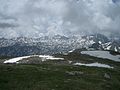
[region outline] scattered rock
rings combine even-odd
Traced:
[[[72,61],[68,61],[70,65],[72,62]]]
[[[52,89],[50,90],[54,90],[56,89]]]
[[[84,73],[80,71],[73,71],[69,72],[71,71],[66,71],[67,74],[72,76],[77,75],[83,75]]]
[[[104,76],[104,78],[109,79],[111,79],[111,76],[109,74],[105,73]]]

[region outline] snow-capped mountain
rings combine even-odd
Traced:
[[[120,41],[114,41],[106,43],[103,45],[104,49],[109,50],[115,51],[116,52],[120,52]],[[105,47],[104,48],[104,46],[105,46]]]
[[[105,36],[101,34],[96,34],[94,35],[78,36],[79,35],[75,36],[68,37],[59,35],[51,36],[46,36],[38,38],[31,38],[21,37],[9,39],[1,38],[0,41],[0,55],[17,56],[29,55],[38,54],[51,54],[58,53],[67,52],[74,49],[85,48],[89,50],[91,49],[94,50],[111,50],[116,52],[120,52],[120,43],[118,39],[118,41],[112,40],[114,39],[109,39]]]

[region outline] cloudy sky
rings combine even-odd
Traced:
[[[106,34],[106,35],[112,33],[120,33],[120,0],[0,0],[0,37],[5,37],[9,38],[22,36],[29,37],[40,37],[46,35],[53,35],[57,34],[64,35],[70,35],[85,34],[98,33],[98,32]]]

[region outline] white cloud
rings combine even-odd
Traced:
[[[82,32],[92,33],[95,32],[109,32],[107,33],[114,32],[119,32],[120,24],[120,7],[119,0],[0,0],[1,5],[0,6],[0,23],[4,23],[4,25],[9,25],[9,27],[4,28],[0,27],[0,33],[1,31],[0,37],[10,37],[17,36],[38,37],[44,35],[48,35],[61,34],[65,35],[74,34],[79,34]]]

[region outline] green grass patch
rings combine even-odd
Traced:
[[[0,65],[0,90],[120,90],[120,72],[116,70],[112,69],[99,68],[91,67],[78,66],[64,65],[58,65],[46,64],[42,64],[40,65]],[[80,71],[84,73],[81,75],[70,75],[66,73],[67,71],[71,72],[76,71]],[[105,73],[108,73],[111,77],[110,79],[106,79],[104,76]]]

